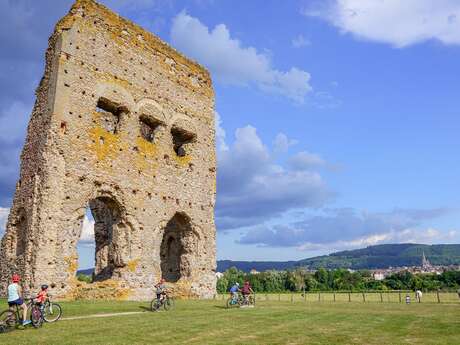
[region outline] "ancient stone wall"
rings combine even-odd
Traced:
[[[154,284],[162,275],[179,294],[209,297],[215,293],[215,234],[214,215],[216,170],[214,120],[214,97],[210,77],[206,70],[183,56],[156,37],[91,0],[78,0],[67,15],[57,25],[50,39],[46,57],[45,73],[36,92],[37,100],[30,120],[26,142],[21,157],[21,172],[0,253],[0,278],[4,288],[12,271],[21,273],[25,290],[37,289],[41,283],[55,284],[54,293],[65,297],[78,295],[79,284],[75,278],[78,257],[76,246],[80,237],[85,210],[88,205],[95,220],[95,281],[109,283],[114,296],[131,299],[147,299],[152,297]]]

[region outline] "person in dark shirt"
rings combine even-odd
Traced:
[[[245,282],[242,289],[241,290],[244,300],[245,304],[249,304],[249,298],[250,294],[254,293],[254,292],[249,282],[250,281],[245,281]]]

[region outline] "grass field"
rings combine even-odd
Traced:
[[[65,318],[104,313],[127,312],[142,312],[140,314],[73,320],[63,320],[53,324],[46,324],[40,329],[19,330],[5,334],[0,334],[0,344],[189,344],[380,344],[460,344],[460,303],[439,304],[435,303],[425,303],[419,304],[338,302],[334,303],[275,301],[258,300],[256,308],[236,309],[225,310],[222,300],[202,301],[177,301],[175,310],[165,312],[144,312],[149,304],[136,302],[62,302]]]

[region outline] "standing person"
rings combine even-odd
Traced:
[[[407,293],[405,298],[406,304],[410,304],[411,300],[410,299],[410,295]]]
[[[423,295],[421,290],[416,290],[415,296],[417,301],[420,303],[421,303],[422,295]]]
[[[24,326],[31,323],[31,321],[27,319],[27,315],[28,309],[26,304],[21,297],[22,293],[22,290],[19,284],[20,278],[19,274],[13,274],[12,279],[12,283],[8,285],[8,304],[10,308],[11,308],[17,305],[21,307],[23,311],[23,317],[22,326]]]
[[[253,290],[249,282],[250,281],[245,281],[242,289],[242,293],[244,300],[244,304],[249,305],[249,297],[252,292],[253,294]]]

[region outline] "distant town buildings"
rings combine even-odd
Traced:
[[[424,252],[422,252],[422,259],[421,266],[414,266],[406,267],[408,266],[398,267],[391,267],[384,269],[373,270],[372,273],[374,280],[379,281],[384,280],[387,276],[401,272],[405,271],[409,272],[413,274],[436,274],[440,275],[445,271],[460,270],[460,266],[456,265],[447,265],[449,266],[441,265],[434,265],[429,261]]]

